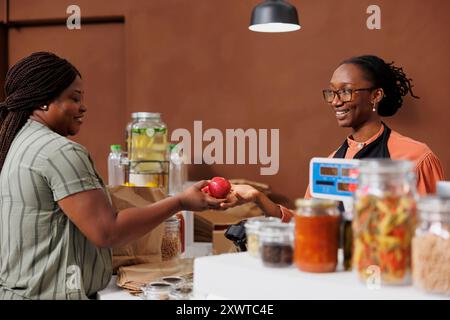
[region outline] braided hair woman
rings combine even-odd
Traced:
[[[145,208],[130,208],[116,213],[113,209],[101,178],[97,173],[86,149],[66,137],[79,133],[87,109],[83,102],[83,83],[79,71],[66,60],[47,52],[36,52],[18,62],[7,73],[5,85],[6,100],[0,103],[0,299],[86,299],[109,284],[112,272],[111,247],[137,239],[180,210],[203,210],[209,208],[218,208],[223,199],[215,199],[199,190],[209,182],[199,182],[178,195],[165,199]]]

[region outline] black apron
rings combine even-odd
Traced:
[[[371,158],[390,158],[390,154],[389,152],[387,143],[391,132],[391,129],[382,122],[384,129],[383,133],[375,140],[367,145],[355,154],[354,159]],[[346,138],[346,140],[336,152],[333,158],[345,158],[346,153],[349,146]]]
[[[384,129],[383,133],[375,140],[362,148],[361,150],[356,153],[353,159],[372,158],[390,158],[390,154],[388,148],[388,141],[391,131],[391,130],[383,121],[382,123]],[[349,146],[346,138],[346,140],[336,152],[333,158],[345,158],[346,153]],[[339,208],[341,212],[344,212],[344,207],[342,202],[339,202]]]

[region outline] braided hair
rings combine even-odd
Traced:
[[[382,88],[385,95],[378,105],[378,115],[386,117],[393,116],[402,105],[404,96],[410,93],[412,97],[417,98],[412,91],[413,86],[411,83],[412,79],[408,78],[401,67],[394,66],[394,62],[387,63],[382,59],[376,56],[370,55],[364,55],[351,58],[342,62],[341,64],[353,64],[359,66],[362,70],[367,80],[371,82],[375,88]]]
[[[0,103],[0,173],[10,147],[16,135],[26,122],[34,110],[45,105],[49,104],[53,101],[67,88],[71,85],[77,76],[81,76],[78,70],[66,60],[59,57],[52,53],[46,52],[36,52],[24,58],[16,63],[7,73],[4,87],[6,99]]]

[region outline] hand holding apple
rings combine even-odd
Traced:
[[[222,177],[214,177],[214,178],[210,180],[209,184],[203,188],[202,187],[202,191],[209,194],[213,197],[219,199],[227,198],[226,197],[229,193],[231,189],[231,185],[229,181]]]

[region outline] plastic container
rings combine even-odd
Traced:
[[[174,287],[170,284],[166,282],[152,282],[142,288],[143,294],[143,299],[148,300],[169,300],[169,295],[171,291],[172,291]]]
[[[256,257],[260,257],[260,249],[259,232],[261,228],[269,223],[281,223],[281,220],[279,218],[271,217],[255,217],[253,218],[249,218],[245,224],[246,235],[247,243],[247,250],[251,256]]]
[[[411,241],[415,227],[416,215],[416,182],[413,163],[408,161],[397,161],[385,159],[379,160],[374,160],[361,161],[358,187],[355,193],[355,201],[353,225],[354,247],[353,267],[358,273],[361,280],[366,281],[376,273],[380,276],[380,284],[396,285],[407,284],[411,283]]]
[[[260,238],[261,256],[262,261],[265,266],[278,268],[287,267],[293,264],[293,233],[294,225],[285,223],[272,223],[261,228],[259,234]]]
[[[327,272],[335,272],[338,261],[338,255],[340,228],[340,214],[337,201],[316,199],[299,199],[295,202],[297,208],[295,218],[295,232],[294,249],[295,247],[294,259],[296,266],[302,271],[318,273]]]
[[[413,282],[415,286],[428,292],[450,295],[450,199],[433,196],[421,198],[418,204],[419,222],[416,229],[412,244]]]
[[[182,248],[180,227],[180,223],[179,219],[175,217],[171,217],[164,222],[164,228],[165,228],[162,240],[161,248],[162,260],[165,261],[179,258],[181,254]]]
[[[111,151],[108,157],[108,185],[113,186],[123,185],[125,181],[125,173],[124,168],[121,163],[122,154],[122,150],[120,145],[111,145],[110,149]]]

